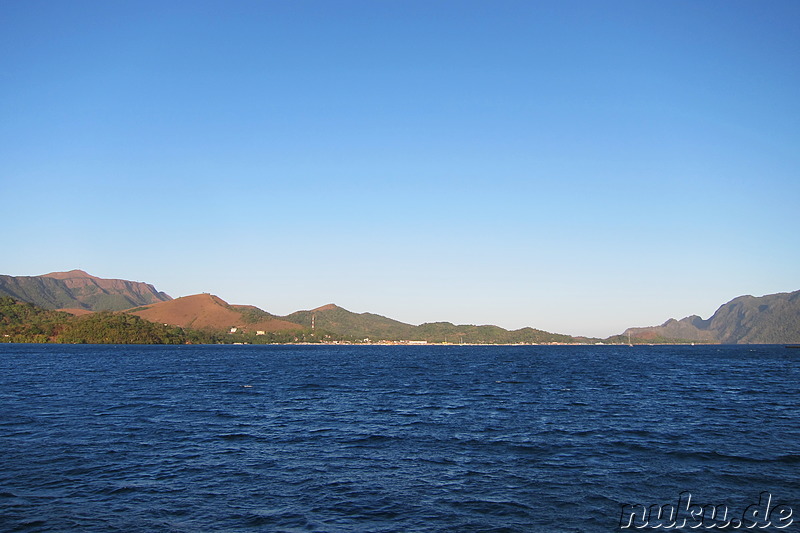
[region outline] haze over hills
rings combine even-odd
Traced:
[[[747,295],[738,297],[721,306],[710,319],[705,320],[695,315],[678,320],[671,319],[659,326],[630,328],[623,334],[636,338],[649,340],[664,339],[678,339],[688,341],[715,342],[726,344],[745,344],[800,343],[800,290],[789,293],[781,293],[756,297]]]
[[[492,325],[456,325],[445,321],[413,325],[372,313],[355,313],[333,304],[292,313],[282,318],[250,305],[231,305],[219,297],[206,293],[174,299],[149,284],[124,280],[98,278],[78,269],[67,272],[56,272],[40,276],[0,276],[0,294],[47,309],[69,309],[72,313],[98,311],[122,311],[155,323],[225,334],[235,327],[240,332],[254,335],[258,332],[291,337],[297,331],[300,338],[322,339],[381,340],[414,340],[442,343],[520,343],[575,342],[590,340],[528,328],[511,331]],[[629,336],[637,342],[792,343],[800,343],[800,291],[758,297],[741,296],[725,304],[708,320],[693,315],[680,320],[671,319],[659,326],[628,328],[623,335],[608,339],[618,341]]]
[[[159,292],[151,284],[117,279],[104,279],[93,276],[81,270],[72,270],[67,272],[55,272],[38,276],[16,276],[0,275],[0,296],[8,296],[17,300],[31,303],[46,309],[73,309],[93,311],[118,311],[138,306],[171,300],[170,296],[163,292]]]

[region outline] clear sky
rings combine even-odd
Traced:
[[[373,312],[415,324],[432,321],[538,328],[561,333],[604,336],[693,314],[706,318],[734,296],[800,290],[800,1],[784,1],[411,1],[71,1],[7,0],[0,3],[0,178],[1,212],[0,274],[29,275],[79,268],[101,277],[146,281],[175,297],[205,292],[281,315],[334,302],[355,312]]]

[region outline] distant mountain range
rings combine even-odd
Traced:
[[[629,328],[624,334],[636,338],[648,340],[671,339],[678,339],[686,341],[717,342],[725,344],[750,344],[795,343],[800,342],[800,290],[789,293],[779,293],[760,297],[748,296],[741,296],[721,306],[710,319],[705,320],[695,315],[678,320],[671,319],[659,326],[640,328]]]
[[[38,276],[16,276],[0,275],[0,296],[8,296],[17,300],[31,303],[46,309],[60,309],[98,311],[119,311],[142,305],[171,300],[170,296],[156,290],[151,284],[115,279],[104,279],[92,276],[81,270],[74,270],[67,272],[55,272]]]
[[[492,325],[457,325],[447,322],[428,323],[416,326],[371,313],[355,313],[331,304],[281,317],[248,305],[232,305],[212,294],[200,294],[174,299],[149,284],[124,280],[98,278],[80,270],[34,276],[0,276],[0,295],[34,304],[45,309],[64,310],[77,314],[98,311],[123,311],[151,322],[204,331],[245,335],[265,335],[280,338],[295,335],[300,339],[387,340],[413,340],[442,343],[507,343],[592,342],[600,340],[575,337],[528,328],[511,331]],[[742,296],[724,305],[707,321],[695,315],[679,320],[671,319],[659,326],[628,329],[621,335],[606,340],[620,342],[628,339],[640,343],[697,342],[726,343],[800,343],[800,291],[758,297]]]
[[[201,294],[176,299],[125,311],[150,321],[202,330],[233,332],[241,334],[261,334],[292,331],[305,332],[304,338],[328,339],[358,341],[373,340],[415,340],[431,342],[470,343],[510,343],[577,342],[573,337],[526,328],[510,331],[494,326],[455,325],[447,322],[425,324],[416,326],[371,313],[355,313],[332,304],[306,311],[299,311],[283,317],[273,315],[253,306],[231,305],[215,295]]]
[[[371,313],[354,313],[333,304],[329,304],[309,311],[299,311],[282,318],[309,327],[313,324],[315,328],[356,339],[415,340],[440,343],[446,342],[478,344],[482,343],[497,344],[562,342],[567,343],[579,342],[575,337],[528,328],[510,331],[493,325],[457,325],[447,322],[426,323],[416,326]]]

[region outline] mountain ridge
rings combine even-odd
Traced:
[[[45,277],[64,280],[64,279],[83,278],[88,278],[96,280],[103,279],[89,274],[85,271],[78,269],[73,269],[73,270],[61,272],[53,272],[46,274],[41,275],[40,277]]]
[[[303,329],[298,324],[292,323],[270,314],[254,306],[246,305],[232,305],[212,294],[204,293],[182,297],[146,306],[130,309],[125,312],[147,320],[192,329],[220,331],[229,331],[233,328],[247,332],[255,333],[259,331],[274,332]]]
[[[46,309],[74,309],[94,311],[118,311],[134,307],[172,299],[167,293],[157,291],[153,285],[147,283],[117,279],[106,279],[93,276],[82,270],[72,270],[64,272],[53,272],[38,276],[16,276],[0,275],[0,296],[8,296],[17,300],[31,303]]]
[[[714,342],[725,344],[783,344],[800,342],[800,291],[770,294],[758,297],[750,295],[739,296],[720,306],[710,318],[705,320],[695,314],[679,320],[670,319],[658,326],[628,328],[622,335],[646,340],[665,339],[679,339],[685,341]]]
[[[271,333],[285,335],[297,330],[301,339],[307,334],[313,341],[347,339],[359,342],[367,340],[416,341],[455,343],[558,343],[591,342],[600,340],[548,332],[529,327],[509,330],[493,325],[458,325],[447,322],[435,322],[413,325],[373,313],[355,313],[331,303],[309,310],[296,311],[285,316],[274,315],[252,305],[228,303],[220,297],[206,293],[174,299],[150,284],[119,279],[103,279],[78,269],[35,276],[16,276],[0,275],[0,295],[52,310],[66,310],[76,315],[94,311],[117,311],[137,316],[152,322],[221,333],[235,330],[252,335]],[[627,328],[622,335],[609,337],[606,342],[619,342],[625,336],[637,342],[705,342],[730,344],[743,343],[800,343],[800,291],[759,296],[739,296],[724,304],[708,320],[694,314],[679,320],[672,318],[657,326]]]

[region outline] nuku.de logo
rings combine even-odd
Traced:
[[[640,504],[622,504],[619,526],[620,529],[659,529],[663,530],[687,528],[692,529],[745,529],[764,530],[768,528],[783,529],[793,524],[793,510],[788,504],[775,502],[771,493],[764,491],[760,493],[758,503],[750,505],[738,515],[725,504],[710,504],[702,505],[692,502],[692,494],[685,490],[679,494],[677,503],[655,504],[647,506]]]

